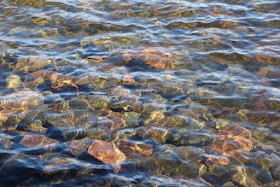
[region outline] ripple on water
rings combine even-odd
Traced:
[[[50,0],[5,0],[0,3],[0,166],[0,183],[4,185],[28,185],[32,184],[81,186],[156,186],[160,185],[167,186],[279,186],[280,170],[280,122],[280,59],[279,2],[271,0],[265,1],[248,0],[198,1],[154,0],[149,2],[140,0],[127,1],[103,0],[98,1]]]

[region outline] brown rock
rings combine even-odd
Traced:
[[[152,127],[150,128],[142,128],[138,129],[136,133],[137,133],[137,135],[143,138],[149,138],[153,140],[157,143],[165,143],[168,133],[168,130],[167,130],[163,128]]]
[[[19,58],[15,68],[15,70],[19,70],[25,72],[35,71],[41,69],[42,69],[48,65],[52,64],[51,63],[51,60],[49,58],[41,56],[37,56],[39,57],[21,57]]]
[[[97,121],[97,125],[103,127],[107,128],[111,130],[114,130],[124,128],[126,126],[125,121],[122,114],[115,112],[112,111],[107,109],[103,109],[96,112],[101,115],[103,116],[98,117]]]
[[[105,60],[109,58],[106,56],[97,56],[93,55],[95,56],[88,56],[87,58],[95,63],[99,63],[104,61]]]
[[[49,70],[40,70],[36,71],[28,74],[30,75],[38,77],[41,77],[47,80],[50,80],[51,77],[56,74],[56,72]]]
[[[263,63],[265,63],[272,64],[275,59],[274,57],[267,55],[263,53],[255,53],[255,56],[258,62]]]
[[[127,84],[132,84],[136,82],[134,78],[132,77],[134,76],[129,75],[125,75],[123,78],[123,82]]]
[[[121,86],[118,86],[109,90],[108,89],[108,94],[112,97],[111,104],[111,108],[122,108],[127,111],[131,111],[128,107],[132,109],[135,112],[140,112],[142,107],[142,102],[140,101],[141,91],[137,89],[138,90],[130,90]]]
[[[83,152],[87,149],[87,145],[81,140],[72,140],[70,144],[71,150],[70,152],[75,156],[77,156],[77,157]]]
[[[44,96],[40,93],[33,91],[20,91],[6,96],[4,97],[1,103],[1,106],[4,111],[13,112],[13,111],[18,112],[29,110],[44,103]]]
[[[106,164],[108,164],[112,165],[115,170],[116,174],[120,169],[121,168],[120,164],[126,160],[126,157],[124,153],[120,151],[116,145],[114,143],[102,141],[103,140],[95,140],[88,149],[89,154],[94,157]]]
[[[128,50],[125,53],[122,57],[125,64],[130,66],[131,65],[147,65],[152,68],[158,70],[164,70],[173,69],[175,68],[175,64],[177,61],[165,48],[155,47],[149,47],[145,48],[139,48]]]
[[[110,62],[106,63],[103,63],[98,66],[98,69],[101,71],[108,71],[116,67],[117,66],[113,63],[108,63]]]
[[[41,77],[45,79],[46,80],[50,80],[52,84],[52,88],[57,89],[62,88],[60,87],[70,86],[74,87],[78,89],[78,87],[72,80],[72,78],[66,76],[56,72],[49,70],[39,70],[29,74],[30,75],[37,77]]]
[[[206,164],[210,165],[214,163],[216,164],[223,165],[228,165],[230,164],[232,160],[237,160],[246,162],[246,155],[248,155],[251,150],[253,150],[257,142],[256,140],[252,138],[252,132],[249,130],[242,127],[232,126],[228,126],[229,129],[225,129],[219,130],[217,135],[216,136],[216,141],[211,146],[207,146],[207,152],[211,154],[213,156],[211,156],[206,160]]]
[[[6,114],[2,111],[0,111],[0,121],[3,121],[4,122],[8,120],[8,115]]]
[[[58,143],[59,143],[59,141],[51,138],[49,138],[43,135],[34,133],[28,133],[21,139],[20,144],[26,147],[31,147],[48,146],[46,147],[52,146]]]
[[[135,141],[124,139],[122,139],[118,141],[117,144],[121,151],[123,151],[126,155],[127,157],[136,158],[140,156],[142,156],[149,157],[153,152],[153,146],[152,144],[148,144],[143,142]]]
[[[50,79],[50,80],[52,84],[52,88],[57,89],[61,88],[62,87],[69,86],[76,87],[74,88],[78,89],[78,86],[73,82],[71,78],[68,77],[58,73],[56,74],[54,74]]]

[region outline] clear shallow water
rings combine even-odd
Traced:
[[[37,184],[96,186],[212,186],[278,186],[280,177],[280,132],[279,128],[280,108],[280,34],[280,5],[278,1],[135,1],[42,1],[8,0],[0,2],[0,28],[1,92],[0,175],[2,184],[24,185]],[[104,141],[101,150],[106,147],[104,142],[109,142],[122,153],[117,157],[121,163],[111,164],[96,155],[98,151],[103,157],[115,151],[103,152],[92,145],[99,140]]]

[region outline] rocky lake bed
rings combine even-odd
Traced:
[[[211,1],[207,0],[193,1],[153,0],[149,2],[138,0],[128,1],[100,0],[96,1],[52,0],[2,0],[0,6],[0,186],[194,186],[252,187],[259,186],[271,187],[280,186],[280,6],[279,1],[237,0]]]

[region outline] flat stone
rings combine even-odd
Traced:
[[[6,96],[4,97],[1,103],[1,107],[6,111],[12,112],[12,111],[16,112],[29,110],[44,103],[44,97],[41,93],[33,91],[20,91]]]
[[[179,127],[186,126],[188,125],[186,120],[184,118],[177,116],[167,116],[159,120],[154,119],[150,120],[150,119],[145,122],[147,126],[151,126],[164,127]],[[152,115],[151,117],[153,117],[153,112]]]
[[[114,168],[116,173],[121,169],[121,168],[120,164],[126,160],[126,157],[124,153],[119,150],[119,149],[114,143],[102,141],[103,140],[95,140],[88,149],[89,154],[94,157],[106,164],[110,164]]]
[[[49,145],[47,146],[52,146],[58,143],[59,143],[59,141],[45,136],[40,134],[32,133],[28,133],[21,139],[20,144],[26,147],[37,147],[44,146]]]

